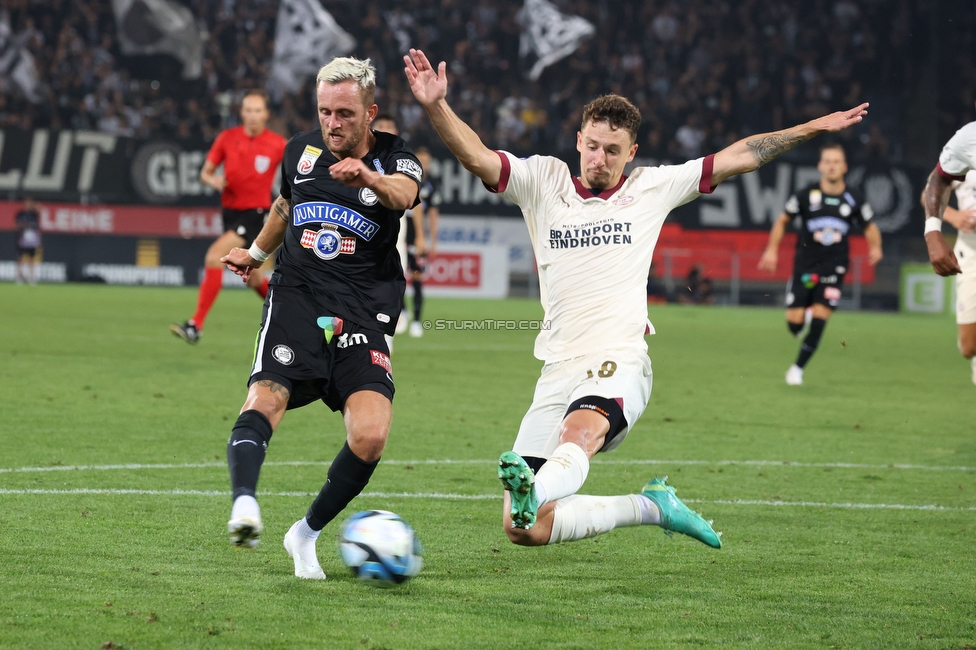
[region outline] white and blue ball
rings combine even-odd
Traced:
[[[382,510],[371,510],[354,514],[342,524],[339,540],[340,553],[343,560],[357,578],[375,586],[390,587],[403,583],[420,572],[422,565],[422,547],[411,526],[399,516],[391,512]]]

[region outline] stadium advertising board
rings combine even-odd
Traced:
[[[210,144],[190,141],[134,139],[90,131],[63,131],[0,129],[0,191],[13,199],[29,195],[46,202],[195,207],[218,206],[218,195],[197,177]],[[754,173],[731,179],[718,187],[714,193],[676,209],[670,220],[686,229],[767,230],[779,214],[792,191],[819,178],[814,158],[779,159]],[[898,164],[852,162],[848,180],[851,186],[861,189],[873,208],[879,228],[888,236],[905,234],[914,237],[921,227],[922,214],[917,201],[929,170]],[[518,217],[517,208],[486,189],[480,181],[464,169],[442,146],[434,145],[430,175],[438,181],[443,199],[441,214]],[[634,164],[656,164],[652,161],[637,159]],[[801,153],[816,156],[815,147]],[[567,160],[573,170],[578,161]]]

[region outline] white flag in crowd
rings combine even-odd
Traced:
[[[575,51],[584,39],[596,33],[594,25],[582,17],[568,15],[561,12],[548,0],[526,0],[518,15],[523,28],[520,41],[520,57],[535,55],[536,60],[529,73],[530,79],[537,80],[545,68]]]
[[[32,35],[27,32],[13,34],[8,14],[4,11],[0,18],[0,92],[9,93],[15,86],[31,103],[39,103],[42,99],[41,88],[36,69],[33,56],[26,47]]]
[[[116,20],[121,52],[125,55],[142,54],[168,54],[183,62],[183,79],[198,79],[202,74],[203,41],[193,13],[190,9],[172,0],[112,0]]]
[[[297,91],[307,78],[316,74],[321,67],[337,56],[343,56],[355,49],[356,39],[338,25],[332,15],[322,7],[318,0],[282,0],[279,9],[275,40],[275,47],[269,80],[269,89],[276,91]]]

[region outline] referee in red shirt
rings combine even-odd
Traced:
[[[286,139],[264,127],[270,116],[265,93],[258,90],[250,90],[243,99],[240,114],[243,125],[222,131],[212,145],[200,174],[203,183],[221,192],[222,216],[224,232],[208,249],[205,259],[205,274],[199,290],[197,308],[192,318],[182,324],[173,324],[170,328],[173,333],[190,343],[197,343],[202,333],[205,320],[222,287],[223,265],[219,260],[235,247],[248,248],[262,228],[271,202],[271,190],[275,175],[283,157]],[[267,295],[268,279],[257,269],[246,282],[263,298]],[[223,176],[214,172],[223,163]]]

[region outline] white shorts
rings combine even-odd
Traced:
[[[523,419],[513,449],[517,454],[548,459],[558,446],[561,424],[571,403],[586,396],[596,396],[622,401],[622,408],[626,422],[624,428],[600,451],[610,451],[619,445],[646,408],[652,389],[652,363],[645,352],[632,350],[600,351],[599,352],[563,361],[546,364],[537,383],[532,404]]]
[[[955,276],[956,304],[956,321],[958,325],[976,323],[976,270],[963,270],[963,272]]]

